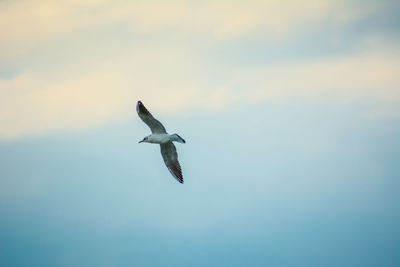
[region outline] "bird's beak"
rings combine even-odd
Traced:
[[[145,140],[142,140],[137,143],[141,143]]]

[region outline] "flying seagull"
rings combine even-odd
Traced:
[[[160,144],[161,152],[164,161],[168,169],[175,179],[182,183],[183,183],[183,178],[181,168],[179,163],[175,145],[174,146],[173,141],[181,143],[185,143],[185,140],[177,134],[173,134],[169,135],[166,131],[164,126],[150,114],[141,101],[138,101],[136,109],[138,114],[140,118],[151,130],[152,134],[143,138],[139,143],[145,142],[150,143]]]

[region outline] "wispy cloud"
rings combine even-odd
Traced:
[[[31,1],[9,2],[0,2],[0,73],[13,73],[0,78],[0,117],[1,125],[0,138],[12,138],[55,131],[92,127],[116,118],[120,118],[132,114],[135,101],[142,98],[155,109],[169,112],[203,110],[216,111],[239,101],[250,104],[297,95],[311,95],[329,92],[349,97],[378,97],[390,101],[398,101],[399,70],[397,62],[400,58],[397,45],[392,45],[385,40],[379,42],[363,43],[358,50],[346,55],[277,62],[273,64],[215,66],[216,61],[206,54],[209,48],[218,47],[222,49],[249,36],[262,36],[276,43],[297,42],[290,36],[307,27],[308,31],[325,23],[345,27],[357,20],[379,10],[375,5],[363,5],[341,1],[323,1],[307,4],[303,1],[293,1],[286,3],[279,1],[226,2],[222,1],[193,2],[189,1],[150,2],[100,1]],[[212,79],[216,74],[222,76],[217,82]]]
[[[126,23],[136,32],[173,31],[183,32],[187,34],[210,33],[221,38],[246,34],[254,30],[261,29],[270,34],[288,32],[292,32],[300,24],[328,18],[334,21],[347,23],[355,17],[363,16],[368,5],[360,6],[350,13],[349,4],[344,1],[292,1],[288,2],[280,1],[250,1],[246,3],[242,1],[180,1],[175,1],[87,1],[83,3],[79,1],[34,1],[2,2],[0,14],[3,22],[0,27],[1,41],[15,44],[24,41],[37,42],[73,31],[106,27],[111,24],[120,23]]]

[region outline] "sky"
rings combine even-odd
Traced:
[[[400,31],[399,2],[387,0],[265,1],[121,1],[91,0],[87,1],[1,0],[0,5],[0,266],[400,266]],[[177,133],[186,140],[186,144],[176,144],[185,182],[182,186],[170,174],[164,164],[157,145],[137,143],[151,132],[136,114],[135,105],[141,99],[151,113],[163,123],[169,133]]]

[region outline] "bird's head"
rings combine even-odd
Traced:
[[[149,136],[147,136],[143,138],[144,139],[138,142],[138,143],[147,142],[148,142],[148,140]]]

